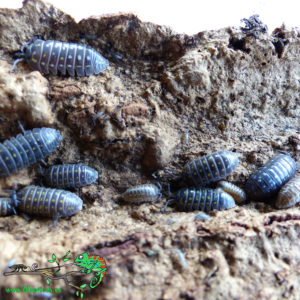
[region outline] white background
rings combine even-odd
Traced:
[[[194,34],[204,30],[216,29],[229,26],[241,26],[240,19],[249,17],[254,14],[259,14],[262,21],[267,24],[270,32],[276,27],[280,26],[284,23],[290,27],[300,27],[300,0],[216,0],[182,0],[178,1],[174,0],[150,0],[146,1],[126,0],[74,0],[70,1],[64,0],[51,0],[47,1],[72,16],[77,21],[90,16],[123,12],[129,12],[137,14],[142,21],[150,21],[162,25],[167,25],[171,27],[176,31],[180,33]],[[20,8],[22,5],[22,0],[0,0],[0,8]]]

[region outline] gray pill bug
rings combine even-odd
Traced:
[[[18,171],[31,165],[38,161],[42,161],[47,156],[57,148],[62,138],[59,131],[51,128],[34,128],[36,129],[24,131],[23,129],[23,134],[19,134],[15,137],[0,143],[0,177],[5,177],[18,172]]]
[[[33,69],[45,74],[49,74],[50,73],[56,75],[59,73],[66,76],[67,72],[71,76],[87,76],[103,72],[109,65],[108,61],[98,52],[89,46],[81,44],[63,42],[57,41],[36,39],[24,44],[21,48],[20,58],[15,61],[11,70],[11,73],[20,61],[25,60]]]
[[[76,194],[64,190],[47,188],[36,186],[31,185],[23,188],[18,191],[13,191],[12,195],[12,199],[17,210],[28,215],[32,215],[44,217],[51,217],[55,224],[57,219],[61,217],[65,217],[73,215],[82,210],[82,206],[83,202]]]
[[[91,184],[98,179],[98,172],[92,168],[88,166],[81,164],[67,164],[63,165],[54,165],[44,170],[42,170],[42,174],[44,178],[44,182],[47,186],[59,188],[77,188]]]
[[[237,166],[239,162],[237,155],[233,152],[227,151],[219,151],[196,159],[186,164],[183,171],[183,176],[193,183],[196,187],[209,185],[211,183],[216,182],[230,175]]]
[[[218,210],[224,210],[229,209],[235,206],[235,202],[232,196],[225,192],[220,189],[213,189],[205,188],[193,189],[183,188],[174,194],[174,198],[168,200],[163,209],[163,213],[166,209],[170,203],[176,203],[178,208],[184,211],[194,211],[198,210],[207,212],[215,209]]]
[[[275,204],[276,208],[282,209],[285,208],[289,208],[298,205],[300,205],[300,175],[297,175],[285,184],[281,189],[276,200]]]
[[[125,202],[131,202],[129,203],[139,204],[145,202],[151,202],[161,198],[162,195],[160,191],[161,191],[161,187],[157,187],[156,185],[152,184],[142,184],[144,185],[140,185],[128,188],[121,196]]]
[[[199,221],[197,220],[205,221],[210,219],[211,217],[208,215],[204,213],[199,213],[194,217],[194,221]]]
[[[217,183],[217,186],[221,188],[224,191],[232,196],[237,204],[241,204],[245,202],[246,200],[246,195],[244,191],[242,189],[235,185],[227,181],[221,181]]]
[[[248,198],[259,201],[263,200],[267,200],[272,197],[275,196],[282,186],[295,175],[297,166],[295,161],[291,157],[290,155],[284,154],[277,154],[268,161],[264,166],[260,168],[253,174],[250,177],[247,181],[245,186],[245,190]]]
[[[14,201],[10,198],[0,198],[0,216],[8,216],[16,213],[13,202]]]

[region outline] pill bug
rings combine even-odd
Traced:
[[[11,198],[0,198],[0,216],[6,216],[11,215],[16,213],[14,207],[13,202]]]
[[[106,69],[109,65],[108,61],[98,52],[89,46],[81,44],[62,42],[58,41],[36,39],[24,44],[21,48],[20,58],[15,61],[11,70],[11,73],[16,65],[16,64],[25,59],[32,68],[46,74],[50,73],[56,75],[59,71],[61,75],[66,75],[68,71],[69,76],[75,76],[75,72],[79,76],[88,76],[94,74],[98,74]]]
[[[244,191],[242,189],[235,185],[227,181],[221,181],[216,185],[219,187],[227,193],[231,195],[234,199],[236,203],[240,204],[246,201],[246,195]]]
[[[287,208],[295,206],[300,204],[300,175],[297,175],[289,181],[288,180],[287,184],[282,187],[279,193],[275,203],[275,206],[280,209],[281,208]]]
[[[275,195],[284,184],[295,175],[296,171],[296,162],[292,159],[290,155],[284,154],[277,154],[268,161],[264,166],[260,168],[253,174],[249,178],[246,183],[245,188],[246,193],[249,198],[260,201],[261,200],[266,200],[271,197]]]
[[[183,171],[183,176],[185,177],[197,187],[201,186],[205,186],[213,182],[219,181],[221,179],[226,177],[231,174],[233,170],[237,167],[239,161],[238,160],[237,156],[234,152],[226,151],[219,151],[208,155],[200,157],[186,164]]]
[[[164,212],[166,208],[170,203],[175,202],[177,205],[177,207],[185,211],[193,211],[197,210],[204,211],[211,211],[215,209],[218,210],[224,210],[229,209],[235,206],[235,202],[231,195],[225,192],[220,189],[213,189],[207,188],[193,189],[183,188],[178,191],[175,195],[175,199],[169,199],[163,209]]]
[[[194,217],[194,221],[200,220],[203,221],[209,220],[211,217],[208,215],[204,213],[199,213]]]
[[[144,185],[140,185],[128,188],[122,195],[122,197],[124,201],[137,204],[145,202],[149,202],[154,201],[160,198],[162,195],[160,191],[161,189],[155,185],[153,184],[142,184]]]
[[[17,210],[24,213],[29,215],[33,215],[45,217],[51,217],[55,220],[61,217],[71,216],[81,210],[83,202],[77,195],[68,191],[56,189],[47,188],[36,186],[31,185],[23,188],[18,191],[13,193],[12,198],[17,205]]]
[[[57,148],[62,138],[59,131],[51,128],[34,128],[36,129],[24,131],[23,134],[19,134],[15,137],[0,143],[0,177],[4,177],[16,173],[20,170],[33,164],[38,161],[42,160]]]
[[[59,188],[77,188],[91,184],[98,179],[98,172],[90,167],[82,164],[66,164],[64,165],[54,165],[42,171],[44,177],[44,181],[47,186]]]

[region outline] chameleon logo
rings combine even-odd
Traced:
[[[84,292],[89,288],[87,287],[93,288],[97,287],[101,282],[105,275],[107,270],[107,266],[103,257],[95,255],[91,255],[85,252],[76,256],[74,262],[70,262],[73,260],[69,256],[70,252],[69,250],[66,254],[61,257],[58,257],[54,254],[52,254],[52,258],[47,261],[56,265],[52,267],[39,268],[37,263],[33,263],[32,266],[27,266],[23,264],[17,264],[9,266],[10,270],[9,272],[4,272],[3,275],[5,276],[18,275],[36,275],[41,276],[45,278],[47,284],[50,285],[51,281],[55,281],[59,279],[62,279],[68,287],[74,288],[76,296],[83,298],[84,296]],[[80,285],[74,284],[72,277],[76,274],[78,275],[81,274],[83,278],[91,273],[92,277],[89,282]],[[74,266],[78,267],[80,269],[74,270]],[[69,271],[68,272],[68,268],[72,268],[73,266],[73,270]],[[64,269],[67,272],[63,272]]]
[[[89,253],[83,253],[78,255],[74,261],[75,262],[77,266],[83,267],[85,268],[80,271],[88,274],[92,272],[97,273],[94,275],[96,276],[91,279],[90,284],[90,288],[94,288],[98,285],[99,285],[103,278],[106,273],[107,268],[104,260],[103,257],[92,255],[87,254]]]

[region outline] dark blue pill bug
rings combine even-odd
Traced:
[[[35,39],[25,44],[21,47],[21,54],[22,58],[16,60],[11,70],[12,72],[17,63],[25,59],[32,68],[46,74],[50,73],[56,75],[59,73],[66,76],[67,72],[71,76],[87,76],[103,72],[109,65],[108,61],[98,52],[89,46],[81,44],[62,42],[59,41]]]
[[[198,210],[207,212],[215,209],[218,210],[224,210],[229,209],[235,206],[235,202],[232,196],[225,192],[220,189],[212,189],[206,188],[194,189],[182,188],[175,194],[175,198],[168,200],[163,210],[165,210],[169,203],[175,202],[178,208],[185,211],[194,211]]]
[[[15,213],[13,202],[14,201],[10,198],[0,198],[0,216],[6,216],[11,215]]]
[[[98,172],[90,167],[82,164],[66,164],[64,165],[54,165],[47,169],[43,171],[44,181],[47,186],[59,188],[77,188],[91,184],[98,179]]]
[[[227,151],[219,151],[196,159],[186,164],[183,171],[183,176],[189,180],[196,187],[209,185],[209,184],[220,180],[230,175],[237,166],[239,162],[237,155],[233,152]]]
[[[282,154],[277,154],[268,161],[264,166],[260,168],[253,174],[250,177],[247,181],[245,187],[248,198],[259,201],[263,200],[267,200],[277,194],[277,193],[283,185],[295,175],[297,167],[297,165],[290,155]]]
[[[42,160],[57,148],[62,138],[59,131],[51,128],[36,128],[32,130],[24,131],[24,134],[20,134],[15,137],[0,143],[0,177],[4,177],[18,172],[18,171],[35,163]]]
[[[54,219],[73,215],[82,210],[82,206],[83,202],[77,195],[68,191],[57,189],[46,188],[37,186],[28,186],[21,189],[12,196],[16,198],[17,206],[17,210],[24,213],[29,215],[33,215],[45,217],[51,217]]]

